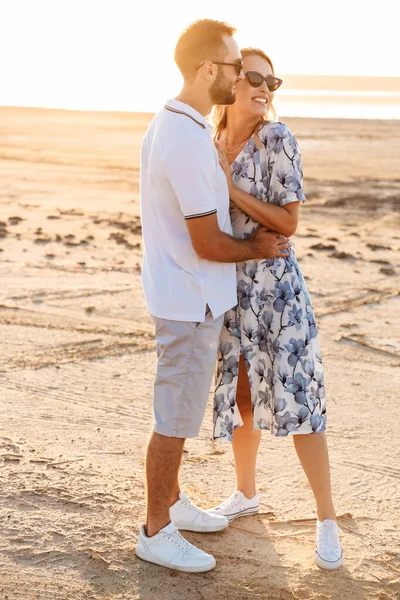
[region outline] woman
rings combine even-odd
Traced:
[[[315,318],[306,285],[292,247],[288,258],[242,262],[237,265],[238,305],[226,314],[220,341],[218,367],[214,406],[214,439],[232,439],[237,472],[237,491],[220,505],[211,510],[230,519],[256,513],[259,509],[255,485],[256,460],[262,429],[268,429],[275,436],[293,436],[295,447],[317,502],[317,534],[316,561],[321,568],[338,569],[343,559],[331,493],[329,460],[325,436],[326,416],[323,372]],[[237,83],[235,104],[214,109],[215,139],[220,155],[220,163],[227,176],[231,201],[231,217],[235,238],[245,238],[260,224],[289,237],[296,231],[300,202],[304,201],[300,155],[296,141],[285,124],[271,121],[273,93],[283,81],[275,77],[272,62],[262,50],[248,48],[242,50],[244,79]]]

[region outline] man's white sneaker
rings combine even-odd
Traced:
[[[317,536],[315,558],[317,565],[323,569],[332,570],[339,568],[343,561],[343,554],[338,534],[343,533],[335,521],[327,519],[321,522],[317,519]]]
[[[146,561],[169,568],[181,571],[194,573],[205,572],[214,568],[216,564],[215,558],[188,542],[185,538],[181,536],[172,520],[167,526],[162,529],[155,535],[151,537],[147,537],[143,525],[141,528],[136,548],[136,555],[140,558]]]
[[[170,516],[176,527],[180,530],[199,532],[215,532],[223,530],[229,525],[229,521],[223,515],[210,514],[196,506],[187,496],[184,492],[180,492],[179,498],[170,508]]]
[[[225,516],[230,522],[237,518],[259,513],[259,506],[258,495],[256,494],[253,498],[249,499],[240,491],[237,491],[219,505],[207,511],[212,514]]]

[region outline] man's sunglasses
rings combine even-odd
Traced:
[[[264,77],[263,75],[256,71],[246,71],[245,76],[252,87],[259,88],[265,80],[269,91],[273,92],[277,90],[281,85],[283,81],[280,79],[272,75],[268,75]]]
[[[223,62],[213,61],[214,64],[221,65],[226,65],[233,66],[235,69],[236,75],[239,76],[242,71],[243,65],[243,61],[241,60],[233,63],[227,62]]]
[[[242,71],[243,65],[243,61],[241,60],[233,63],[229,62],[225,62],[211,61],[213,64],[233,66],[235,69],[236,75],[239,76]],[[198,68],[199,68],[204,64],[204,62],[200,64]]]

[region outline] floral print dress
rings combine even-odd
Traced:
[[[226,313],[220,339],[214,405],[214,438],[231,440],[234,429],[243,424],[236,401],[236,393],[240,354],[244,355],[251,391],[253,429],[267,429],[276,436],[322,432],[326,426],[326,410],[322,362],[315,318],[308,291],[294,252],[291,247],[289,256],[285,258],[246,261],[237,264],[238,305]],[[281,206],[291,202],[305,200],[302,185],[302,166],[297,142],[286,125],[279,122],[267,122],[260,127],[258,135],[263,147],[259,148],[252,137],[231,166],[233,180],[238,187],[265,202]],[[234,237],[245,238],[259,225],[231,202],[231,216]]]

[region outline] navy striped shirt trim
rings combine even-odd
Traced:
[[[185,217],[186,220],[196,218],[207,216],[213,214],[217,212],[217,209],[214,209],[214,210],[203,213],[196,214],[192,215],[186,216]]]
[[[190,118],[204,129],[206,129],[206,126],[202,123],[194,118],[194,117],[187,113],[186,112],[175,109],[167,105],[165,105],[164,108],[169,111],[175,113],[184,115]]]

